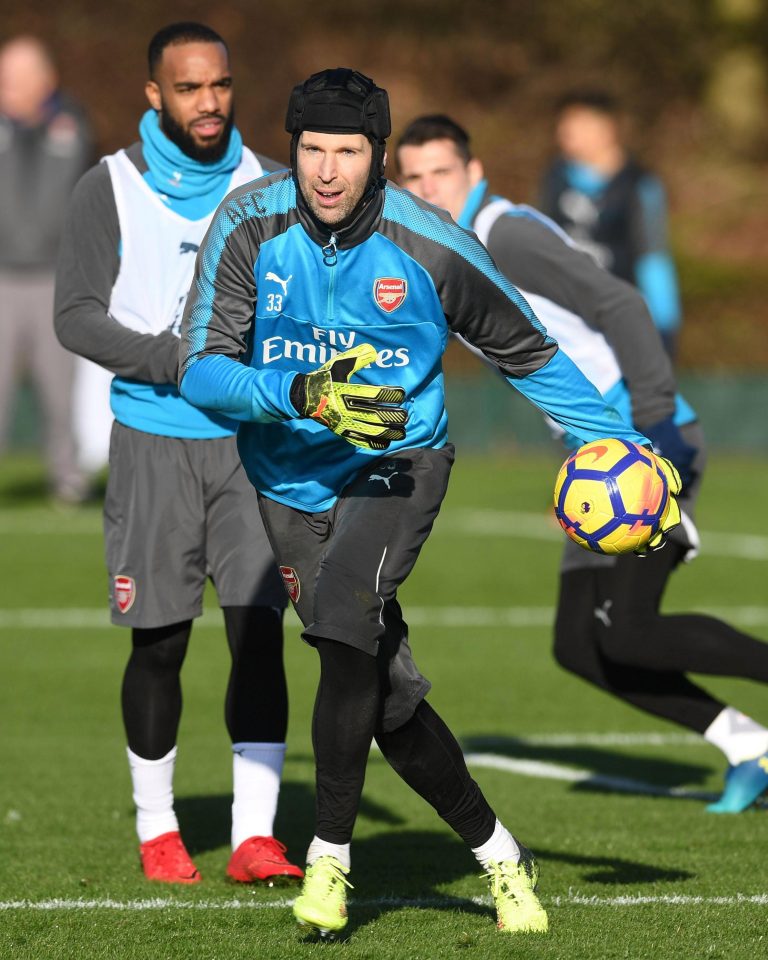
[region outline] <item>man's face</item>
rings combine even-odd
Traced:
[[[55,90],[57,81],[54,69],[41,45],[32,38],[19,38],[8,43],[0,51],[0,112],[23,123],[35,123],[40,119],[42,109]]]
[[[585,106],[573,106],[564,110],[558,119],[556,129],[556,140],[561,151],[569,159],[582,163],[589,164],[600,158],[606,150],[613,148],[618,143],[618,131],[616,121],[612,116]]]
[[[172,45],[165,48],[152,80],[148,81],[145,91],[151,106],[160,113],[160,124],[164,133],[187,155],[203,163],[213,163],[220,159],[227,150],[233,122],[233,90],[226,49],[222,44],[210,42],[191,42]]]
[[[372,159],[372,146],[363,134],[333,134],[304,131],[300,136],[297,148],[296,171],[300,189],[313,214],[323,223],[333,227],[341,223],[352,213],[364,194],[369,182]]]
[[[459,154],[453,141],[449,139],[427,141],[421,146],[409,145],[400,146],[397,153],[400,185],[426,201],[448,211],[454,220],[458,219],[470,192],[482,180],[483,171],[479,161],[475,159],[466,162]]]

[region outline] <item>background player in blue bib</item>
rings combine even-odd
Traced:
[[[80,182],[73,198],[57,276],[56,331],[65,346],[112,371],[111,403],[114,415],[105,510],[105,535],[113,623],[131,627],[132,648],[123,681],[122,704],[144,872],[149,879],[193,883],[200,877],[182,842],[173,805],[173,778],[181,703],[180,675],[194,618],[201,614],[204,583],[210,574],[222,606],[232,663],[224,713],[233,748],[232,854],[227,874],[242,882],[303,874],[284,858],[285,849],[272,835],[285,748],[287,695],[282,659],[284,592],[235,445],[236,424],[225,416],[190,405],[179,393],[176,383],[179,327],[197,252],[219,201],[231,188],[278,166],[246,149],[234,124],[232,82],[226,45],[217,33],[198,23],[177,23],[158,32],[149,45],[148,109],[140,123],[141,140],[94,167]]]

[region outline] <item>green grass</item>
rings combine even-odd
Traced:
[[[0,903],[30,903],[0,911],[0,958],[46,958],[312,958],[327,950],[351,958],[517,957],[536,958],[753,958],[765,954],[765,904],[710,900],[768,894],[764,862],[764,809],[735,817],[707,816],[701,801],[609,792],[584,785],[478,767],[473,772],[502,819],[538,853],[542,868],[541,894],[550,907],[550,936],[507,938],[495,932],[491,911],[475,861],[426,805],[403,785],[378,755],[372,754],[353,850],[350,938],[341,945],[303,943],[285,903],[292,890],[234,887],[223,878],[228,854],[231,761],[222,717],[227,658],[212,596],[205,623],[197,626],[184,672],[185,703],[176,783],[180,824],[205,880],[195,889],[148,886],[140,876],[118,698],[129,633],[97,623],[107,599],[98,504],[63,514],[45,505],[40,465],[31,457],[0,464],[0,676]],[[524,758],[659,784],[715,792],[721,783],[723,760],[711,747],[680,743],[652,746],[528,745],[513,738],[556,733],[677,733],[676,728],[626,707],[560,671],[551,660],[549,626],[434,626],[429,615],[449,607],[546,611],[553,605],[560,541],[504,535],[471,535],[459,521],[471,507],[540,514],[542,532],[556,463],[546,458],[492,461],[460,458],[442,515],[402,596],[418,664],[435,685],[431,700],[470,750]],[[317,669],[315,653],[299,641],[295,620],[290,620],[286,649],[291,695],[291,723],[278,833],[298,860],[304,854],[313,823],[313,771],[309,726]],[[707,553],[675,576],[666,600],[669,609],[765,608],[765,562]],[[765,461],[714,459],[702,498],[699,523],[706,532],[768,535],[764,517]],[[707,679],[708,687],[767,724],[764,687],[743,680]],[[71,609],[97,625],[69,628],[63,612],[43,626],[20,620],[22,612]],[[685,900],[621,906],[616,897],[704,897],[699,904]],[[83,901],[78,909],[32,909],[51,899]],[[156,909],[123,909],[151,898],[162,898]],[[749,630],[768,640],[765,615]]]

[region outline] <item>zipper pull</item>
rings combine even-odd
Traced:
[[[321,250],[324,264],[328,266],[334,266],[337,262],[337,238],[334,232],[332,233],[327,244]]]

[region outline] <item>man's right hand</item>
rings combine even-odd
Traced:
[[[291,402],[301,417],[316,420],[352,444],[372,450],[385,450],[393,441],[404,440],[407,411],[401,406],[406,392],[398,386],[353,384],[348,382],[352,375],[376,360],[377,352],[371,344],[363,344],[335,356],[318,369],[308,374],[297,374],[291,385],[290,394]]]
[[[688,444],[682,435],[680,429],[675,423],[671,416],[651,426],[642,428],[645,435],[652,441],[654,453],[670,461],[678,471],[682,486],[682,492],[686,492],[696,475],[692,465],[699,449]]]

